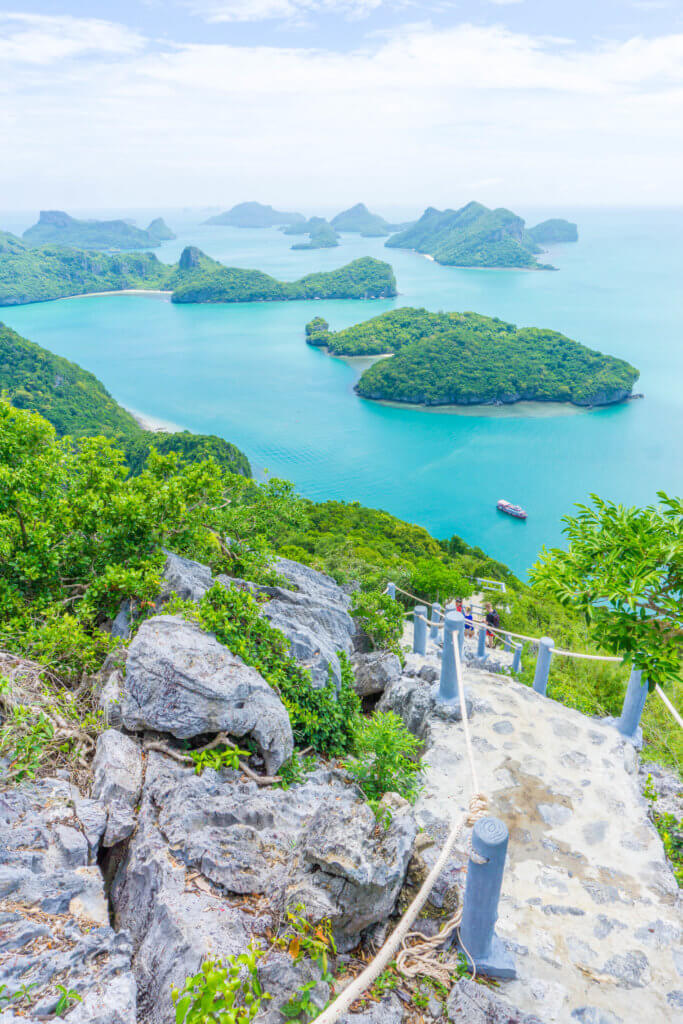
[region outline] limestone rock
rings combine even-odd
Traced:
[[[159,600],[164,603],[174,592],[180,599],[198,601],[213,584],[212,574],[210,568],[198,562],[185,558],[168,551],[163,571],[162,588]]]
[[[139,799],[142,785],[142,759],[139,744],[115,729],[109,729],[99,735],[93,766],[93,780],[92,795],[104,805],[108,816],[103,841],[103,846],[110,847],[131,835],[135,826],[135,809]]]
[[[65,983],[83,998],[69,1013],[69,1020],[85,1024],[136,1024],[136,987],[130,970],[131,944],[126,932],[116,933],[110,928],[102,878],[97,865],[89,866],[90,853],[97,834],[92,801],[86,801],[63,779],[45,779],[0,792],[0,919],[3,925],[0,946],[0,988],[10,995],[25,985],[32,985],[30,1016],[5,1009],[2,1020],[37,1020],[54,1013],[59,995],[55,984]],[[80,813],[93,824],[92,839],[87,841],[73,803],[80,804]]]
[[[399,678],[401,671],[400,659],[390,651],[374,651],[369,653],[353,655],[352,661],[355,677],[355,691],[361,696],[366,696],[383,692],[392,683]]]
[[[352,652],[356,627],[348,611],[350,599],[330,577],[291,560],[278,558],[275,563],[275,570],[297,588],[261,587],[261,591],[271,597],[261,613],[290,640],[292,655],[310,670],[314,686],[323,688],[331,677],[338,688],[341,682],[341,669],[337,651]]]
[[[460,979],[452,989],[447,1001],[447,1016],[455,1024],[543,1024],[536,1015],[523,1013],[517,1010],[491,990],[469,979]]]
[[[358,1013],[348,1013],[340,1018],[340,1024],[401,1024],[404,1018],[404,1008],[399,998],[393,993],[388,997],[377,1003],[373,1003],[365,1011]]]
[[[123,695],[122,717],[125,727],[132,731],[149,729],[169,733],[180,739],[224,731],[235,737],[249,736],[254,739],[264,759],[268,773],[273,773],[292,755],[293,741],[288,713],[277,695],[261,675],[196,625],[179,617],[161,615],[144,622],[130,646]]]

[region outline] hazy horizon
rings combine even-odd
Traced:
[[[250,197],[280,207],[326,212],[362,201],[382,212],[459,206],[473,197],[489,206],[567,208],[592,207],[666,207],[680,205],[683,160],[683,82],[683,9],[670,0],[579,0],[568,10],[533,0],[191,0],[99,2],[95,18],[85,0],[63,0],[56,15],[54,0],[27,0],[24,11],[0,0],[0,65],[3,71],[0,123],[5,141],[0,177],[2,204],[7,210],[177,208],[199,205],[226,208]]]

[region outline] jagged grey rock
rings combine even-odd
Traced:
[[[460,979],[451,990],[447,1002],[447,1016],[455,1024],[543,1024],[539,1017],[519,1011],[488,988],[478,984],[470,979]]]
[[[296,590],[280,587],[261,587],[261,591],[271,597],[261,613],[290,640],[292,655],[310,670],[314,686],[324,687],[331,676],[338,689],[341,682],[341,668],[338,656],[339,650],[349,654],[353,651],[353,643],[356,627],[348,611],[350,599],[331,577],[291,560],[279,558],[274,562],[276,571],[295,586]]]
[[[312,918],[329,917],[341,948],[351,948],[364,925],[379,920],[392,910],[391,895],[402,885],[401,864],[407,862],[416,829],[410,808],[398,806],[389,829],[380,831],[368,807],[340,773],[321,768],[287,791],[259,787],[233,770],[195,772],[158,753],[150,751],[137,829],[114,879],[111,894],[117,925],[131,931],[135,953],[133,963],[146,1022],[167,1024],[169,985],[182,983],[211,950],[225,955],[244,951],[251,935],[264,946],[266,929],[275,927],[285,909],[302,901]],[[283,1001],[293,993],[287,989],[300,973],[277,956],[259,968],[266,990],[272,985]],[[267,1006],[268,1020],[276,1024],[275,1006]],[[318,985],[314,991],[324,1003],[325,993]]]
[[[178,617],[161,615],[148,620],[142,624],[129,649],[123,695],[122,716],[125,727],[133,732],[148,729],[168,733],[180,739],[224,731],[235,737],[251,736],[256,743],[264,759],[268,773],[274,773],[292,755],[293,741],[288,713],[278,696],[258,672],[197,626]]]
[[[102,842],[105,847],[110,847],[131,835],[135,826],[135,809],[139,799],[142,785],[142,758],[139,743],[115,729],[107,729],[98,738],[93,767],[93,777],[92,796],[104,805],[107,815],[106,827]]]
[[[342,1024],[399,1024],[403,1021],[405,1012],[400,1000],[394,993],[377,1003],[373,1003],[365,1011],[358,1013],[347,1013],[340,1020]]]
[[[163,571],[161,592],[159,596],[159,602],[163,603],[174,594],[184,600],[199,601],[213,584],[212,574],[210,568],[198,562],[180,556],[168,551]]]
[[[0,944],[0,986],[7,986],[7,995],[18,991],[23,984],[32,985],[30,1014],[19,1016],[14,1009],[4,1011],[2,1020],[32,1021],[53,1014],[59,995],[55,987],[58,982],[76,990],[83,1000],[69,1013],[69,1019],[84,1024],[136,1024],[136,987],[130,968],[132,948],[127,933],[115,933],[110,926],[102,876],[97,866],[88,864],[97,825],[89,841],[73,806],[80,801],[80,813],[93,820],[93,801],[81,801],[80,794],[64,779],[46,779],[0,792],[0,919],[3,923]]]
[[[400,659],[390,651],[375,651],[370,653],[356,654],[352,657],[352,665],[355,677],[355,691],[361,696],[366,696],[381,693],[392,683],[399,678],[401,671]]]
[[[121,698],[123,677],[120,671],[116,669],[108,674],[98,697],[98,707],[103,713],[106,724],[116,729],[122,726]]]

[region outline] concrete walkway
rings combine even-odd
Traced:
[[[679,891],[639,787],[636,751],[613,727],[569,709],[508,678],[470,666],[465,668],[466,686],[475,704],[470,723],[482,791],[489,797],[491,813],[507,823],[510,839],[497,932],[515,954],[519,979],[501,984],[500,994],[523,1011],[536,1013],[543,1021],[589,1024],[632,1024],[683,1021],[683,958]],[[431,744],[424,758],[428,766],[425,789],[417,805],[418,818],[425,830],[441,841],[444,820],[459,817],[468,803],[471,787],[462,724],[430,720]],[[437,664],[431,641],[427,659],[410,654],[406,668],[412,672],[426,664]]]

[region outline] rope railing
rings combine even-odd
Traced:
[[[454,648],[456,674],[460,698],[460,709],[472,784],[472,793],[467,809],[457,824],[453,824],[439,857],[397,926],[372,961],[316,1019],[316,1024],[335,1024],[370,987],[395,956],[397,971],[408,977],[424,974],[448,981],[457,964],[440,959],[435,951],[462,923],[464,904],[462,899],[457,911],[436,936],[430,938],[410,930],[447,863],[456,842],[465,828],[473,828],[477,821],[486,815],[488,808],[487,796],[479,792],[478,777],[470,733],[459,652],[456,644]],[[473,977],[476,976],[476,962],[468,953],[461,939],[461,943],[472,965]],[[476,863],[487,863],[473,850],[469,856]]]
[[[468,619],[463,616],[465,635],[471,635],[476,627],[502,639],[508,645],[513,639],[534,644],[538,649],[538,658],[533,686],[535,690],[545,696],[547,687],[550,664],[552,656],[564,657],[572,659],[625,665],[624,657],[578,652],[555,647],[549,638],[540,638],[505,630],[474,618]],[[633,667],[618,727],[623,734],[634,738],[646,698],[647,684],[642,682],[642,672]],[[427,602],[393,584],[395,589],[421,604],[432,608],[437,604],[441,613],[438,619],[429,619],[422,615],[408,612],[406,618],[412,614],[413,620],[423,622],[431,631],[444,628],[445,621],[444,616],[449,609],[442,609],[438,602]],[[660,687],[655,685],[655,692],[678,725],[683,729],[683,718]],[[520,647],[513,660],[513,672],[520,668]],[[383,593],[389,593],[389,584]],[[482,644],[481,657],[485,656]]]

